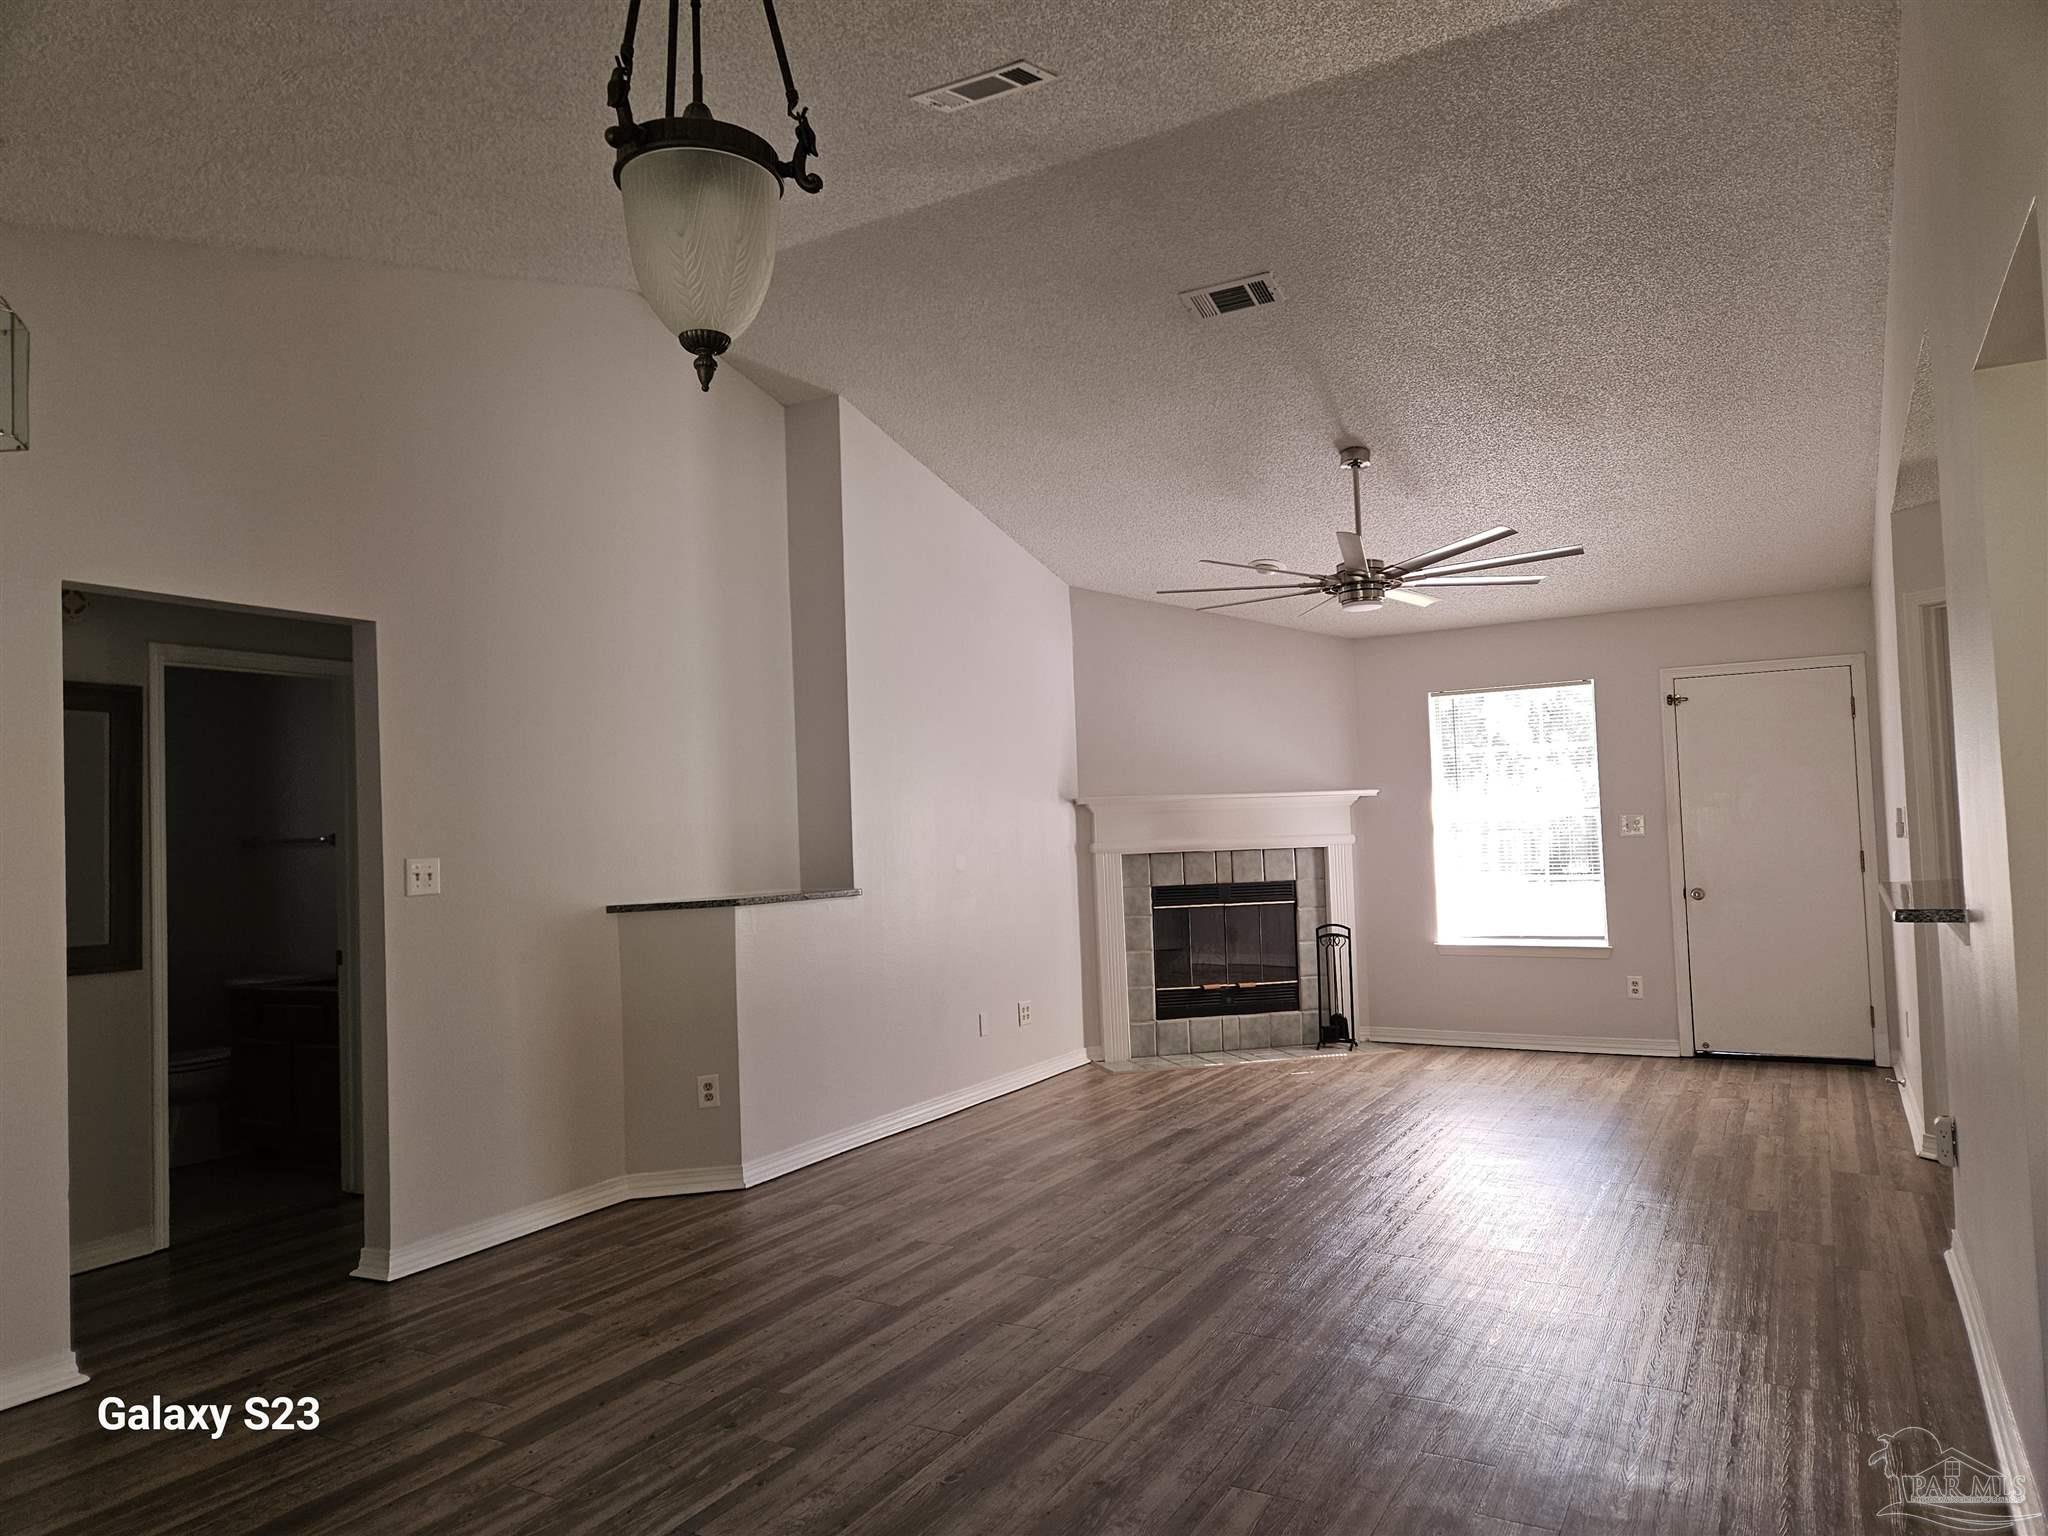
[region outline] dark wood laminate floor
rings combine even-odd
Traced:
[[[1878,1531],[1885,1486],[1866,1462],[1877,1432],[1915,1423],[1980,1456],[1990,1447],[1958,1313],[1940,1258],[1949,1222],[1945,1173],[1909,1155],[1894,1088],[1876,1071],[1833,1067],[1416,1049],[1329,1066],[1114,1075],[1088,1068],[746,1193],[631,1203],[388,1287],[342,1279],[354,1256],[345,1206],[232,1235],[79,1279],[77,1342],[92,1385],[0,1416],[0,1531],[363,1531],[810,1533],[1385,1533]],[[100,1396],[235,1401],[260,1391],[319,1396],[325,1423],[314,1433],[114,1434],[93,1422]]]

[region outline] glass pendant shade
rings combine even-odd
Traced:
[[[753,321],[766,295],[774,265],[781,186],[774,172],[751,160],[715,149],[684,146],[653,148],[638,154],[624,165],[619,176],[630,255],[641,293],[671,334],[713,333],[730,343]]]

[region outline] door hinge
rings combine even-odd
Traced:
[[[1850,700],[1850,711],[1852,719],[1857,717],[1857,703],[1853,693]]]
[[[1867,872],[1867,861],[1865,852],[1859,849],[1859,870]]]
[[[1665,699],[1666,705],[1674,707],[1688,701],[1686,696],[1668,692]]]

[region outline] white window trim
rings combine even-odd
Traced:
[[[1441,940],[1434,945],[1440,954],[1470,956],[1557,957],[1611,955],[1614,947],[1609,940],[1495,939],[1491,940]]]
[[[1598,778],[1600,793],[1601,884],[1606,918],[1606,932],[1598,938],[1571,939],[1554,937],[1474,936],[1438,936],[1432,941],[1439,954],[1467,956],[1554,957],[1611,955],[1613,951],[1613,913],[1607,906],[1608,888],[1606,853],[1606,801],[1604,776]],[[1462,694],[1506,692],[1585,685],[1595,690],[1594,724],[1596,763],[1599,759],[1598,680],[1591,676],[1555,679],[1543,682],[1500,684],[1428,691],[1425,702],[1433,723],[1434,701],[1438,697]],[[1436,904],[1435,835],[1432,827],[1430,870],[1432,915]],[[1430,773],[1433,797],[1436,770],[1432,727]]]

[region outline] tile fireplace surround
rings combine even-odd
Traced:
[[[1314,923],[1330,921],[1357,928],[1351,819],[1353,805],[1377,790],[1355,789],[1281,794],[1095,797],[1079,801],[1090,810],[1102,1060],[1112,1062],[1199,1050],[1228,1049],[1227,1029],[1234,1029],[1239,1047],[1311,1043],[1315,1022],[1315,967],[1312,947],[1302,951],[1300,1012],[1156,1022],[1151,981],[1151,887],[1196,882],[1213,860],[1214,881],[1293,879],[1297,883],[1298,939],[1312,941]],[[1356,977],[1359,1039],[1368,1037],[1364,1015],[1365,977],[1361,965]],[[1196,875],[1188,875],[1188,858],[1196,860]]]

